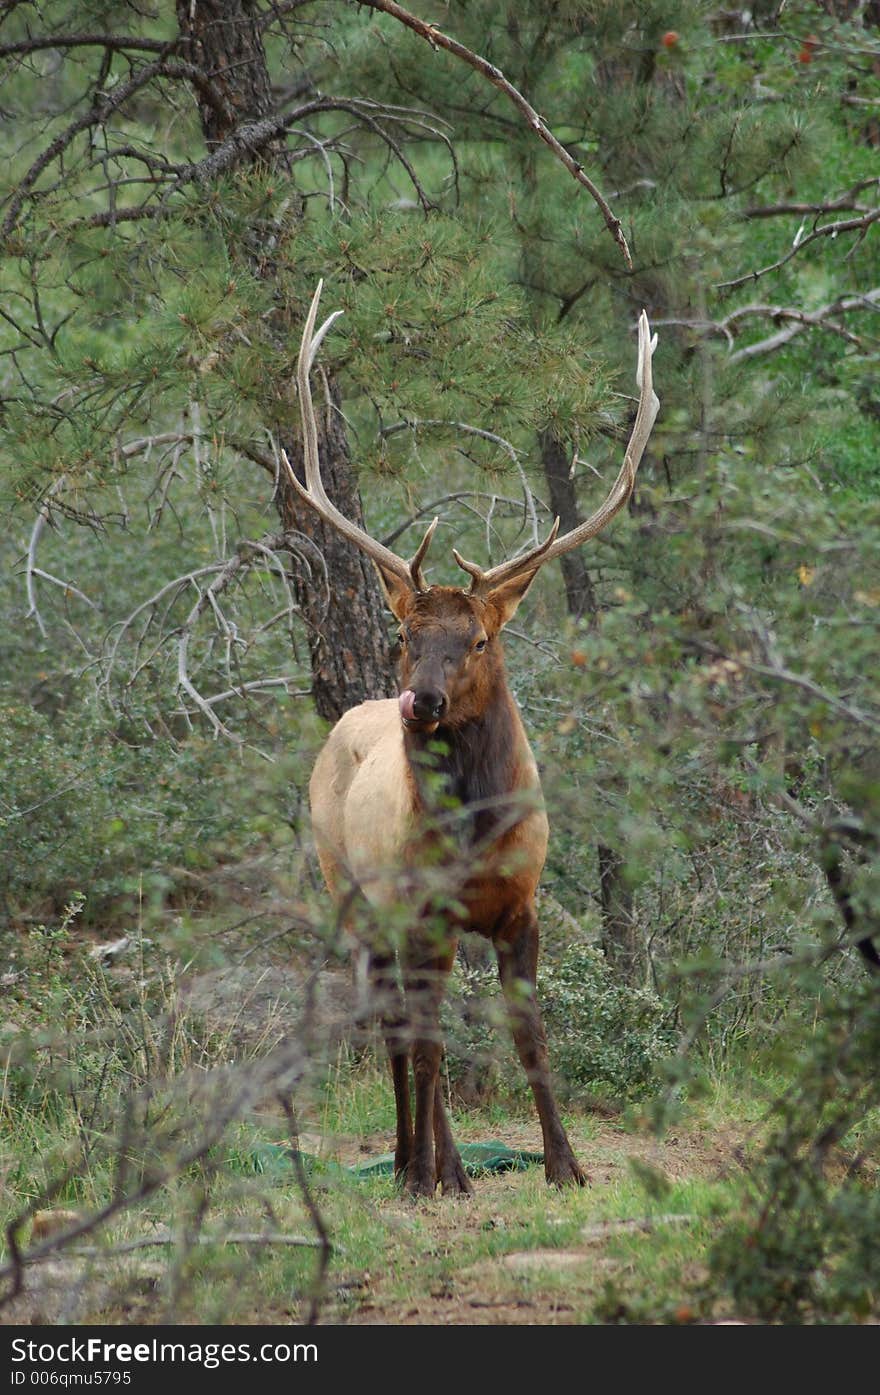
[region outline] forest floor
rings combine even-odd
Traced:
[[[541,1166],[475,1177],[473,1197],[409,1201],[389,1177],[364,1177],[353,1172],[393,1148],[393,1099],[380,1051],[349,1052],[343,1027],[352,1020],[351,971],[333,967],[311,977],[314,1007],[331,1061],[337,1048],[340,1064],[321,1088],[299,1103],[302,1150],[318,1160],[310,1187],[333,1248],[325,1281],[314,1294],[315,1249],[280,1245],[225,1243],[224,1232],[316,1235],[287,1152],[287,1124],[277,1101],[264,1100],[221,1143],[210,1179],[187,1174],[110,1225],[26,1268],[24,1290],[0,1312],[0,1323],[45,1324],[96,1322],[133,1326],[160,1323],[285,1324],[305,1322],[314,1297],[322,1324],[539,1325],[621,1322],[685,1323],[740,1320],[707,1281],[709,1249],[723,1222],[739,1206],[748,1158],[762,1129],[763,1105],[758,1095],[747,1100],[725,1085],[692,1106],[659,1138],[632,1112],[616,1115],[570,1111],[565,1117],[572,1144],[590,1179],[585,1189],[548,1189]],[[191,1013],[213,1041],[222,1029],[225,1059],[257,1059],[297,1026],[306,975],[274,955],[197,969],[179,988],[180,1023]],[[458,1143],[502,1142],[507,1148],[541,1152],[540,1127],[529,1104],[490,1104],[453,1111],[453,1129]],[[91,1165],[88,1172],[52,1204],[73,1218],[105,1204],[113,1173]],[[34,1123],[37,1151],[53,1147],[54,1105]],[[135,971],[126,952],[104,970],[122,986]],[[199,1205],[200,1240],[189,1247],[181,1241]],[[33,1151],[18,1120],[21,1153]]]
[[[420,1325],[543,1325],[620,1322],[686,1323],[740,1320],[735,1312],[708,1295],[706,1253],[742,1179],[741,1144],[747,1129],[725,1125],[677,1127],[661,1140],[604,1120],[567,1116],[568,1132],[590,1179],[586,1189],[548,1189],[540,1166],[474,1178],[472,1197],[409,1201],[388,1178],[314,1184],[314,1195],[334,1249],[318,1308],[319,1324]],[[0,1315],[0,1323],[95,1322],[137,1326],[160,1322],[262,1324],[301,1323],[306,1320],[313,1252],[278,1253],[265,1249],[218,1252],[181,1268],[172,1248],[145,1251],[113,1260],[59,1256],[28,1271],[26,1291]],[[501,1140],[512,1149],[541,1150],[538,1123],[496,1112],[490,1117],[460,1115],[453,1121],[459,1143]],[[359,1137],[302,1133],[302,1148],[348,1169],[375,1160],[393,1145],[390,1131]],[[260,1209],[274,1217],[274,1228],[310,1234],[292,1169],[260,1188]],[[241,1226],[242,1194],[216,1200],[204,1229]],[[171,1209],[110,1238],[108,1245],[166,1228]]]
[[[677,1253],[693,1245],[692,1232],[703,1227],[702,1209],[683,1211],[675,1199],[723,1182],[738,1168],[736,1135],[726,1130],[679,1129],[661,1141],[601,1122],[590,1129],[589,1143],[577,1149],[589,1172],[589,1189],[583,1196],[546,1190],[541,1167],[476,1178],[472,1198],[421,1202],[420,1242],[391,1269],[377,1266],[343,1320],[355,1323],[457,1325],[578,1323],[601,1306],[626,1307],[625,1293],[636,1272],[636,1254],[662,1237],[663,1246]],[[704,1277],[704,1265],[696,1258],[679,1269],[678,1288],[667,1305],[680,1322],[694,1319],[689,1290]],[[542,1147],[538,1127],[510,1120],[502,1131],[506,1145],[531,1151]],[[657,1183],[664,1196],[622,1208],[622,1197],[633,1195],[634,1167]],[[403,1197],[384,1202],[385,1219],[407,1231],[413,1207]],[[503,1237],[493,1253],[485,1253],[487,1235]],[[432,1276],[424,1276],[425,1259],[442,1260]],[[478,1141],[473,1129],[458,1129],[460,1141]],[[528,1216],[543,1212],[537,1236]],[[388,1140],[376,1139],[374,1146],[380,1150]]]

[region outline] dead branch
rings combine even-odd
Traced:
[[[190,1237],[186,1243],[207,1246],[241,1245],[254,1246],[286,1246],[320,1248],[321,1241],[306,1236],[255,1232],[233,1232],[214,1235],[198,1235]],[[179,1236],[140,1236],[129,1241],[105,1247],[72,1247],[64,1258],[106,1259],[129,1254],[143,1249],[176,1245],[180,1243]],[[27,1265],[38,1263],[33,1257],[25,1256],[23,1262]]]
[[[822,688],[806,675],[794,672],[778,660],[763,664],[751,661],[738,654],[733,660],[740,668],[772,681],[799,688],[857,724],[870,730],[880,732],[880,719],[874,714],[845,701],[827,690]],[[699,640],[691,636],[688,643],[717,659],[731,658],[724,649],[713,643]]]
[[[45,575],[36,566],[36,555],[40,540],[51,513],[50,500],[64,488],[66,481],[62,475],[52,485],[46,494],[35,521],[30,536],[25,565],[26,579],[26,588],[29,606],[25,619],[34,618],[43,638],[47,639],[47,632],[37,605],[34,577],[38,574]]]
[[[128,80],[110,91],[100,93],[100,100],[93,102],[87,111],[70,123],[50,144],[33,163],[18,184],[9,200],[7,212],[0,229],[0,236],[7,237],[16,225],[27,196],[45,170],[55,161],[61,158],[78,135],[102,125],[134,95],[154,79],[161,76],[184,79],[194,83],[215,106],[219,100],[213,85],[202,71],[193,65],[176,61],[172,64],[160,59],[141,68]]]
[[[752,315],[761,315],[771,319],[788,321],[787,326],[775,334],[742,348],[731,354],[729,361],[734,364],[773,352],[782,347],[807,328],[820,328],[835,334],[860,347],[864,347],[861,339],[831,317],[866,309],[874,309],[880,302],[880,287],[854,296],[841,297],[811,312],[776,306],[748,306],[734,312],[719,327],[723,330],[735,319],[742,319]]]
[[[837,335],[861,349],[867,348],[864,340],[832,317],[849,314],[863,310],[875,310],[880,303],[880,287],[850,296],[842,296],[812,311],[802,310],[795,307],[763,303],[755,303],[739,307],[720,320],[671,318],[657,320],[655,324],[680,326],[702,334],[712,334],[724,337],[731,352],[728,361],[732,364],[774,352],[806,329],[817,328]],[[734,349],[738,326],[745,320],[762,317],[776,322],[785,321],[787,326],[776,333],[738,350]]]
[[[63,1231],[52,1234],[28,1251],[23,1250],[21,1235],[28,1222],[89,1164],[88,1151],[82,1143],[82,1155],[49,1181],[5,1227],[10,1260],[0,1266],[0,1283],[8,1281],[7,1291],[0,1296],[0,1310],[20,1294],[25,1284],[25,1269],[44,1260],[70,1252],[76,1241],[99,1230],[104,1224],[146,1200],[203,1159],[216,1147],[231,1125],[246,1115],[261,1100],[274,1093],[289,1093],[305,1072],[308,1060],[300,1042],[290,1038],[279,1047],[243,1068],[220,1068],[208,1073],[192,1070],[175,1083],[185,1115],[191,1121],[193,1104],[198,1100],[205,1107],[197,1139],[181,1147],[168,1163],[141,1170],[129,1189],[128,1153],[134,1145],[133,1122],[135,1107],[155,1100],[156,1087],[150,1084],[127,1098],[115,1150],[118,1166],[110,1201],[91,1214],[80,1216]],[[172,1125],[166,1141],[175,1144],[180,1138]],[[326,1248],[324,1236],[313,1245],[324,1253]],[[159,1144],[155,1132],[150,1140],[153,1150]],[[95,1258],[108,1253],[102,1248],[95,1248]],[[193,1099],[182,1098],[187,1088],[193,1091]],[[302,1237],[291,1237],[286,1243],[298,1241]],[[253,1243],[240,1237],[236,1243]]]
[[[871,226],[880,219],[880,207],[876,207],[858,217],[838,220],[821,226],[802,237],[796,235],[790,250],[775,262],[726,282],[716,283],[714,290],[732,290],[782,268],[805,248],[818,239],[828,237],[836,238],[838,235],[855,232],[864,237]]]
[[[310,1326],[317,1322],[320,1301],[323,1296],[326,1274],[333,1248],[323,1218],[312,1193],[299,1146],[299,1137],[296,1116],[290,1095],[285,1092],[278,1095],[278,1100],[282,1107],[288,1122],[290,1138],[290,1152],[302,1196],[316,1232],[320,1251],[318,1259],[309,1314],[307,1321]]]
[[[16,42],[0,45],[0,58],[29,55],[38,51],[70,49],[82,47],[99,47],[112,52],[138,51],[159,53],[164,55],[174,53],[180,39],[167,40],[151,39],[138,36],[115,35],[102,33],[84,33],[71,35],[54,35],[39,37],[34,36]]]
[[[208,697],[204,697],[203,701],[208,707],[235,697],[242,697],[251,692],[264,691],[280,687],[284,689],[288,696],[299,697],[311,696],[311,689],[300,689],[292,688],[293,679],[283,676],[275,677],[244,682],[226,690]],[[279,618],[288,612],[279,612]],[[180,708],[178,711],[184,713],[185,709]]]

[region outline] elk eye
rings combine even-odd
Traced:
[[[474,647],[475,652],[482,653],[486,649],[488,640],[482,639],[477,642]]]
[[[401,630],[398,637],[399,642],[402,647],[406,645],[407,641],[407,636],[405,631]]]

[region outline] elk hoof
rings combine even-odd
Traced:
[[[580,1167],[573,1155],[566,1158],[547,1160],[545,1167],[545,1171],[547,1183],[556,1187],[577,1186],[582,1187],[590,1184],[590,1178]]]
[[[406,1173],[405,1188],[406,1195],[414,1200],[421,1198],[434,1198],[436,1194],[437,1183],[433,1172],[420,1174],[410,1165]]]
[[[443,1196],[458,1196],[469,1197],[474,1194],[474,1189],[466,1173],[460,1158],[457,1153],[453,1162],[441,1168],[439,1178]]]

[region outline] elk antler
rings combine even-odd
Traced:
[[[652,359],[657,343],[657,334],[652,336],[646,312],[642,311],[638,322],[639,346],[636,379],[640,394],[636,418],[619,473],[602,505],[585,521],[558,539],[559,519],[555,520],[547,538],[542,544],[526,553],[485,571],[476,564],[466,560],[453,548],[453,555],[458,565],[471,575],[471,593],[483,594],[518,575],[535,571],[546,563],[572,550],[597,535],[628,501],[633,489],[637,470],[659,409],[659,400],[653,390],[652,373]]]
[[[295,490],[322,518],[367,555],[382,569],[395,575],[414,591],[422,592],[428,589],[420,568],[439,520],[435,518],[428,528],[413,558],[407,562],[345,517],[328,498],[321,479],[317,427],[310,387],[309,376],[317,351],[332,324],[343,312],[339,310],[333,312],[315,333],[315,322],[324,280],[319,280],[311,304],[302,336],[297,369],[297,381],[303,432],[303,453],[306,483],[301,485],[294,472],[285,451],[281,450],[281,457]]]

